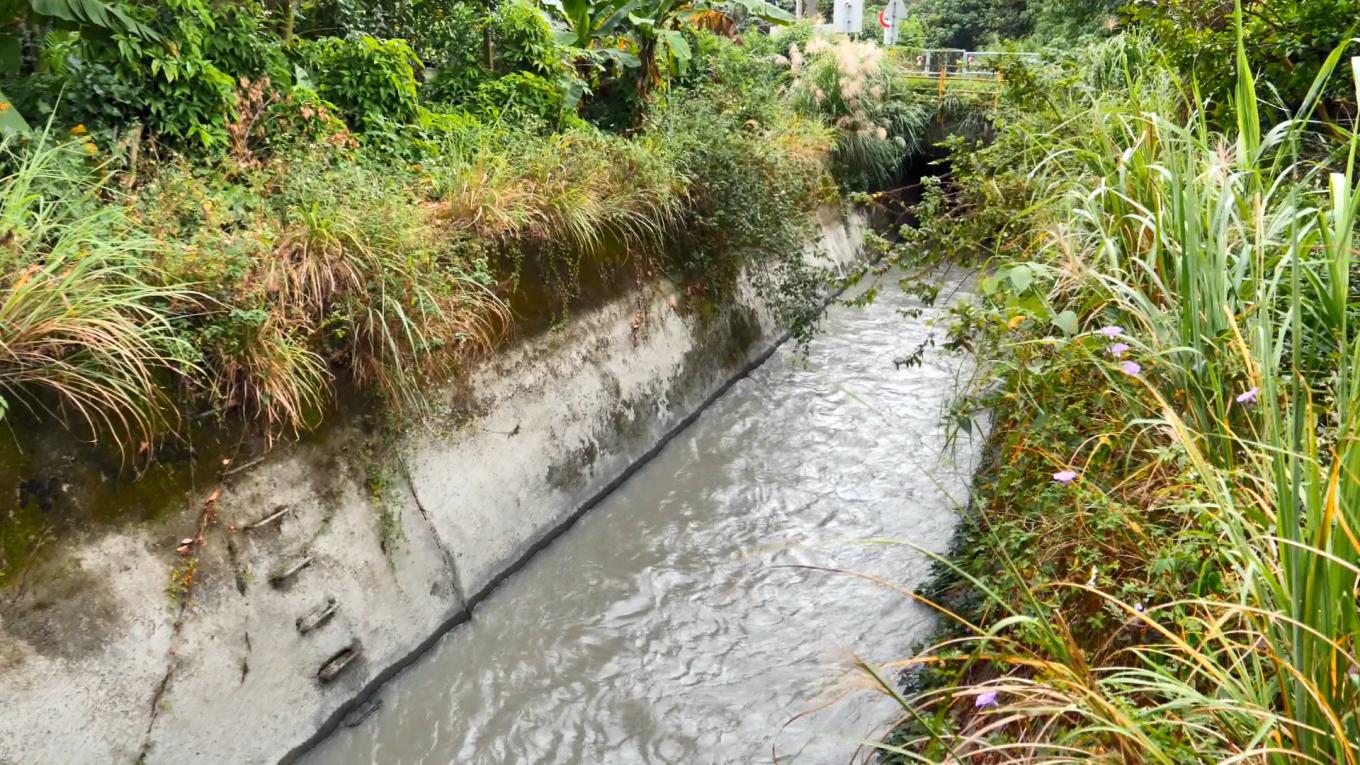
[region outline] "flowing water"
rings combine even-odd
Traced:
[[[946,451],[941,412],[972,363],[963,356],[930,349],[919,367],[894,366],[932,335],[942,341],[944,326],[930,326],[946,304],[910,317],[917,304],[889,284],[868,308],[833,307],[804,358],[788,345],[730,391],[620,488],[506,582],[428,654],[382,690],[383,708],[355,728],[340,730],[310,753],[307,762],[342,765],[364,763],[673,763],[848,762],[859,740],[879,732],[894,714],[890,701],[863,690],[827,704],[863,682],[849,665],[855,655],[876,663],[906,656],[915,641],[928,637],[934,618],[924,607],[862,578],[808,567],[827,567],[866,573],[912,588],[928,575],[929,559],[911,545],[939,552],[946,549],[977,453],[975,440]]]

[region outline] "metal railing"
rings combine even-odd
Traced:
[[[1040,54],[1029,53],[990,51],[969,51],[961,49],[927,49],[904,47],[896,47],[889,49],[895,57],[906,63],[909,70],[914,70],[926,75],[966,79],[995,79],[1001,62],[1019,60],[1036,60]]]

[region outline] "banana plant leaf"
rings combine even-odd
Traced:
[[[559,33],[559,41],[580,48],[590,48],[594,41],[612,34],[638,5],[638,0],[544,0],[546,6],[554,10],[567,27]]]
[[[30,127],[27,122],[4,93],[0,90],[0,135],[11,133],[30,133]]]
[[[35,15],[59,20],[78,29],[92,27],[96,29],[130,34],[150,40],[159,40],[159,35],[153,30],[114,5],[98,0],[30,0],[30,8]]]

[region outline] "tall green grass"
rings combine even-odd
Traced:
[[[50,143],[45,134],[37,145],[18,153],[13,138],[0,145],[0,166],[6,168],[0,180],[0,416],[14,406],[46,411],[83,426],[90,435],[112,434],[124,442],[148,438],[165,424],[164,376],[193,369],[192,355],[186,352],[169,320],[172,314],[195,306],[195,293],[155,269],[150,258],[153,242],[133,230],[119,207],[101,203],[98,186],[78,165],[78,150]]]
[[[1214,130],[1194,88],[1179,88],[1155,60],[1119,53],[1116,66],[1098,70],[1107,86],[1079,92],[1053,112],[1068,116],[1032,123],[1008,159],[1037,191],[1033,204],[1015,201],[1022,223],[1035,229],[1002,250],[1002,269],[1021,263],[1043,277],[1042,315],[1073,310],[1087,330],[1068,340],[1038,339],[1057,354],[1108,377],[1100,405],[1137,413],[1137,435],[1116,476],[1083,477],[1072,487],[1147,485],[1133,494],[1193,519],[1168,542],[1205,548],[1203,578],[1220,584],[1146,605],[1126,600],[1095,577],[1034,587],[998,535],[1002,519],[982,519],[1001,562],[1003,587],[958,564],[947,563],[984,598],[985,624],[956,615],[962,634],[895,667],[956,666],[952,681],[909,696],[898,692],[880,668],[868,668],[903,708],[904,732],[878,750],[903,761],[1004,762],[1189,762],[1354,763],[1360,759],[1360,344],[1353,327],[1357,136],[1338,146],[1319,142],[1309,122],[1316,98],[1340,61],[1341,48],[1329,59],[1300,114],[1265,127],[1245,42],[1240,40],[1235,92],[1236,125]],[[1103,636],[1072,629],[1101,623],[1062,608],[1057,589],[1079,593],[1108,615]],[[1093,329],[1120,325],[1136,375],[1121,374]],[[1183,483],[1164,478],[1166,459],[1180,465]],[[1054,455],[1054,470],[1080,462],[1080,455]],[[1010,371],[1061,384],[1037,367]],[[1027,491],[1063,491],[1033,482]],[[1136,525],[1131,544],[1149,539]],[[1352,68],[1360,94],[1360,59]]]
[[[896,177],[905,159],[924,150],[934,121],[944,113],[945,105],[919,96],[909,87],[907,76],[899,60],[884,57],[884,50],[871,41],[814,37],[800,50],[795,43],[788,51],[792,78],[791,93],[794,104],[804,113],[816,115],[837,130],[832,163],[843,183],[860,188],[880,188]]]
[[[584,256],[599,254],[609,242],[622,242],[641,250],[653,249],[678,223],[685,200],[685,181],[667,161],[663,147],[649,146],[586,129],[506,145],[504,138],[494,136],[466,148],[434,171],[434,193],[443,203],[441,217],[481,237],[542,248],[549,245]]]

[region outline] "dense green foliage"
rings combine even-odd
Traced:
[[[1263,86],[1263,99],[1276,119],[1293,113],[1305,100],[1316,73],[1339,43],[1355,34],[1357,26],[1356,5],[1348,0],[1249,0],[1243,3],[1244,34],[1250,42],[1252,57]],[[1187,76],[1194,78],[1204,94],[1226,94],[1231,91],[1236,75],[1234,51],[1236,43],[1232,5],[1208,0],[1177,0],[1133,6],[1133,19],[1156,34],[1161,47]],[[1319,116],[1327,120],[1344,120],[1347,116],[1345,102],[1355,94],[1344,78],[1338,77],[1324,83],[1325,96],[1318,104]],[[1232,113],[1231,99],[1219,97],[1210,104],[1210,110],[1220,115]],[[1357,51],[1352,43],[1348,55]]]
[[[206,416],[237,423],[267,439],[313,427],[341,388],[377,396],[397,411],[420,411],[424,389],[498,346],[512,328],[507,304],[528,294],[555,313],[570,309],[584,279],[623,290],[661,273],[683,285],[691,311],[734,300],[739,275],[746,272],[787,323],[805,333],[813,323],[823,280],[802,255],[817,207],[836,204],[842,190],[890,182],[933,110],[909,91],[904,74],[861,45],[863,65],[837,69],[838,50],[803,26],[752,45],[703,30],[718,10],[668,3],[589,27],[582,47],[565,47],[543,10],[524,1],[503,3],[490,13],[469,6],[391,2],[228,4],[177,0],[117,3],[136,30],[59,23],[24,12],[20,32],[27,40],[18,73],[3,83],[36,127],[27,137],[11,136],[3,154],[4,236],[14,242],[0,277],[0,300],[26,316],[0,323],[0,401],[59,416],[81,433],[120,444],[152,445]],[[812,80],[839,94],[833,108],[806,95]],[[854,97],[853,89],[893,94],[888,107]],[[75,270],[65,269],[72,249],[94,253]],[[38,320],[61,305],[67,325]]]
[[[421,65],[410,48],[403,40],[380,41],[370,37],[363,36],[353,39],[326,38],[305,44],[301,51],[304,65],[314,79],[318,93],[338,106],[352,126],[362,127],[375,120],[388,119],[403,123],[410,122],[417,113],[418,99],[414,67]]]
[[[1270,80],[1259,75],[1252,17],[1248,13],[1229,39],[1226,82],[1191,84],[1199,63],[1182,57],[1157,25],[1008,75],[1009,89],[990,145],[953,142],[951,181],[933,185],[895,253],[897,262],[970,259],[984,263],[980,305],[960,307],[954,342],[983,352],[986,374],[953,413],[960,428],[985,409],[992,419],[991,459],[952,555],[922,595],[950,615],[945,640],[888,669],[865,666],[903,706],[903,725],[879,749],[893,762],[1353,762],[1360,753],[1360,626],[1356,448],[1355,223],[1358,212],[1353,123],[1337,132],[1313,121],[1309,92],[1352,114],[1360,77],[1340,69],[1345,37],[1325,38],[1290,115],[1259,106]],[[891,682],[899,669],[912,669],[914,686],[903,696]]]
[[[481,62],[482,30],[485,5],[447,2],[443,0],[292,0],[271,0],[265,5],[274,18],[283,17],[276,31],[288,42],[294,34],[306,40],[327,36],[350,38],[367,36],[379,39],[400,39],[406,41],[419,59],[427,65],[439,69],[473,69]]]
[[[927,31],[927,42],[930,46],[977,49],[988,43],[1001,39],[1014,39],[1028,34],[1031,29],[1026,0],[968,0],[964,2],[953,2],[949,0],[924,0],[918,7],[919,18]]]
[[[1074,41],[1103,34],[1112,30],[1125,3],[1121,0],[921,0],[914,5],[913,19],[921,26],[924,46],[978,50],[1003,42],[1029,37],[1039,44],[1050,45],[1060,41]],[[903,44],[912,45],[904,39]]]

